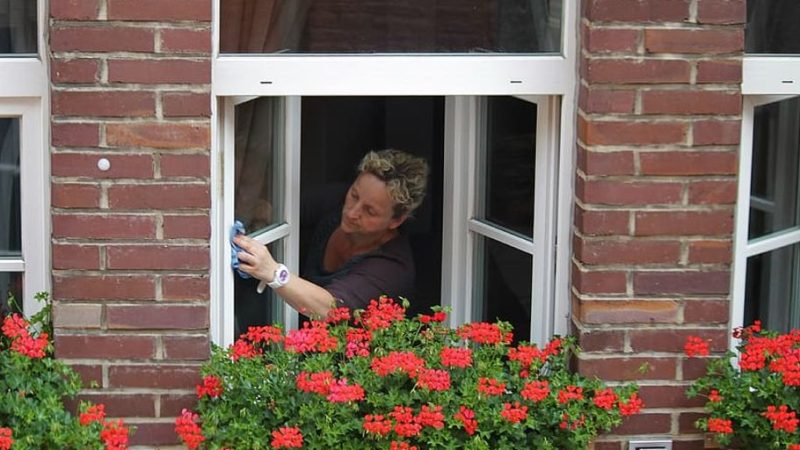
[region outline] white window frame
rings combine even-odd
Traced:
[[[299,111],[299,96],[443,96],[446,100],[445,148],[474,149],[477,137],[469,125],[477,96],[495,95],[537,96],[546,100],[555,128],[545,144],[552,148],[550,165],[554,174],[546,188],[551,199],[548,216],[553,251],[546,261],[534,260],[534,266],[545,264],[553,269],[545,275],[533,275],[540,284],[534,291],[538,294],[546,289],[549,300],[533,311],[549,318],[546,327],[536,330],[534,340],[540,342],[554,334],[565,334],[569,331],[570,278],[569,261],[571,249],[569,236],[572,220],[575,117],[576,109],[576,61],[579,11],[577,3],[565,0],[563,4],[562,55],[523,56],[515,55],[468,56],[462,55],[345,55],[328,56],[306,55],[231,56],[219,54],[219,31],[215,26],[212,76],[213,114],[216,118],[212,123],[212,185],[222,188],[212,198],[211,336],[214,342],[225,346],[233,340],[233,301],[223,301],[233,295],[227,234],[232,222],[232,186],[226,186],[226,180],[232,180],[232,152],[226,155],[223,148],[232,148],[232,113],[235,104],[260,96],[283,97]],[[442,293],[442,304],[452,308],[451,326],[470,321],[471,301],[450,304],[450,299],[470,299],[472,286],[463,265],[448,265],[448,261],[472,261],[471,245],[455,236],[466,237],[472,212],[469,172],[463,172],[464,154],[445,151]],[[287,214],[293,214],[291,205],[299,201],[299,139],[290,139],[286,144]],[[299,137],[299,124],[287,117],[287,139],[294,133]],[[299,256],[289,252],[286,264],[296,273]],[[297,250],[295,230],[287,235],[288,251]],[[219,18],[219,0],[214,2],[214,17]],[[298,223],[295,217],[288,222],[294,226]],[[288,326],[294,325],[286,316]]]
[[[20,134],[20,180],[22,241],[21,258],[0,258],[0,272],[23,272],[23,295],[22,304],[25,315],[30,316],[40,311],[43,305],[33,298],[37,292],[49,292],[51,287],[50,268],[50,186],[49,182],[50,166],[46,143],[49,136],[49,110],[47,106],[49,84],[46,51],[47,9],[46,0],[37,0],[38,54],[0,57],[0,118],[19,118]]]

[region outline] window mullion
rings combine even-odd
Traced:
[[[301,142],[302,98],[298,96],[293,96],[284,98],[284,142],[285,148],[284,161],[285,173],[284,180],[285,184],[284,188],[285,214],[290,228],[290,232],[284,243],[286,259],[285,263],[293,273],[299,274],[300,268],[300,257],[299,253],[300,237],[300,188]],[[284,302],[283,309],[283,321],[287,329],[296,329],[299,325],[299,315]]]

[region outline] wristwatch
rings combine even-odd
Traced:
[[[289,282],[291,274],[288,268],[284,264],[279,264],[276,269],[274,273],[273,280],[267,284],[270,288],[274,289],[279,288],[285,285]]]

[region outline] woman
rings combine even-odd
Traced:
[[[414,265],[408,238],[398,229],[421,203],[425,194],[428,170],[425,160],[397,150],[390,149],[366,154],[358,166],[359,174],[348,190],[340,214],[319,226],[310,250],[308,268],[304,278],[291,274],[286,267],[276,261],[265,246],[241,234],[234,241],[245,251],[238,253],[240,269],[256,278],[266,282],[297,311],[310,316],[325,317],[330,309],[339,306],[346,306],[352,309],[364,308],[370,300],[385,294],[396,297],[410,295],[414,286]]]

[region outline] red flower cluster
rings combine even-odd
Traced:
[[[205,440],[200,427],[197,423],[198,415],[193,413],[187,409],[183,409],[180,417],[177,418],[175,424],[175,432],[177,433],[188,449],[193,450],[198,448],[201,443]]]
[[[118,420],[116,421],[108,421],[104,423],[100,436],[105,445],[105,450],[126,450],[128,447],[128,429],[123,424],[122,420]]]
[[[9,428],[0,428],[0,450],[9,450],[14,442],[12,435],[12,430]]]
[[[387,356],[381,357],[375,357],[371,362],[371,369],[378,375],[384,377],[397,371],[405,372],[410,378],[415,378],[420,370],[425,367],[425,361],[417,356],[412,352],[396,352],[390,352]]]
[[[534,381],[526,383],[521,392],[522,397],[533,402],[540,402],[549,396],[550,392],[549,382],[546,379],[541,381]]]
[[[450,373],[445,370],[423,369],[419,371],[417,382],[420,387],[433,391],[445,391],[450,389],[451,384]]]
[[[241,358],[253,358],[262,353],[261,351],[255,348],[252,343],[244,339],[239,338],[233,345],[230,350],[231,352],[231,358],[234,362]]]
[[[389,414],[395,421],[394,432],[402,437],[412,437],[418,435],[422,428],[422,426],[413,414],[413,408],[402,406],[395,406],[394,410]]]
[[[615,405],[618,399],[617,395],[614,392],[611,388],[607,388],[600,391],[596,392],[592,402],[598,407],[603,409],[608,410],[612,409]]]
[[[412,446],[406,442],[392,441],[391,443],[390,450],[418,450],[418,446]]]
[[[472,365],[472,350],[469,348],[462,348],[444,347],[440,353],[440,358],[442,365],[449,367],[456,367],[465,368]]]
[[[377,301],[373,299],[365,310],[357,320],[356,322],[361,324],[368,330],[373,330],[388,328],[392,322],[405,319],[405,310],[402,306],[395,303],[393,299],[382,295]]]
[[[105,418],[105,407],[103,404],[91,405],[85,412],[82,412],[79,416],[79,422],[81,426],[86,426],[94,422],[104,423]]]
[[[350,308],[344,307],[338,307],[330,310],[325,320],[328,324],[335,324],[341,322],[348,322],[351,318]]]
[[[203,378],[203,385],[196,385],[197,397],[201,398],[206,395],[212,398],[216,398],[223,394],[223,387],[221,381],[218,377],[212,375],[208,375]]]
[[[368,414],[364,418],[362,426],[366,432],[380,436],[384,436],[390,432],[391,432],[393,424],[391,420],[387,419],[382,415],[373,415]]]
[[[271,443],[270,445],[274,448],[302,448],[303,442],[303,437],[299,428],[295,427],[282,427],[271,433],[272,437]]]
[[[704,356],[708,356],[710,353],[709,349],[709,345],[707,341],[699,337],[695,336],[689,336],[686,341],[684,348],[684,351],[687,357]]]
[[[619,409],[622,416],[629,416],[637,413],[644,407],[643,401],[639,398],[637,393],[633,393],[626,402],[619,401]]]
[[[475,343],[482,344],[491,344],[510,343],[514,335],[510,332],[504,333],[497,324],[481,322],[479,323],[471,323],[461,326],[457,331],[458,336],[465,340],[469,340]]]
[[[347,357],[350,358],[357,356],[366,357],[370,355],[370,349],[369,345],[372,338],[372,333],[368,330],[356,328],[351,328],[347,330],[346,337],[346,348],[345,352]]]
[[[444,416],[442,413],[442,406],[435,406],[431,408],[427,405],[423,405],[416,417],[417,422],[421,424],[424,427],[431,427],[436,429],[440,429],[444,428]]]
[[[18,314],[13,314],[5,318],[2,326],[2,330],[5,336],[11,339],[11,350],[32,359],[40,359],[45,357],[45,350],[48,346],[49,340],[48,334],[44,332],[40,333],[38,337],[31,336],[28,330],[29,323]]]
[[[475,417],[475,412],[465,406],[461,405],[459,411],[453,417],[458,420],[462,423],[467,434],[471,436],[476,432],[478,427],[478,423]]]
[[[280,328],[273,326],[264,326],[254,327],[248,327],[248,331],[245,335],[241,336],[254,344],[261,343],[269,344],[272,343],[279,343],[284,339]]]
[[[712,389],[708,396],[709,401],[713,402],[715,403],[720,402],[724,399],[723,398],[719,393],[719,391],[715,389]]]
[[[568,385],[565,390],[560,390],[558,393],[558,402],[562,404],[567,403],[572,400],[584,400],[583,392],[583,388],[576,386],[572,385]]]
[[[582,415],[578,418],[572,421],[567,413],[562,413],[562,420],[558,426],[562,429],[569,429],[574,430],[581,427],[585,424],[585,417],[586,416]]]
[[[484,377],[480,377],[477,389],[479,392],[484,394],[488,396],[495,396],[502,395],[505,391],[506,387],[506,383],[500,383],[498,380]]]
[[[419,315],[419,321],[424,324],[435,323],[441,323],[446,320],[447,314],[443,312],[439,311],[431,315]]]
[[[337,380],[332,384],[330,386],[330,392],[326,398],[332,403],[343,403],[355,401],[360,401],[364,399],[364,390],[360,385],[356,384],[351,385],[347,384],[347,380],[343,379],[341,380]]]
[[[287,351],[299,353],[318,352],[324,353],[332,351],[337,348],[339,343],[337,339],[330,335],[326,323],[317,321],[312,321],[311,323],[305,322],[302,329],[288,331],[283,343]]]
[[[296,387],[300,390],[306,392],[311,392],[326,396],[330,393],[330,387],[334,382],[335,380],[332,373],[327,371],[313,373],[301,372],[296,376]]]
[[[781,405],[778,407],[771,405],[769,405],[766,412],[761,414],[770,421],[774,430],[782,430],[790,433],[794,433],[800,421],[797,417],[795,411],[789,411],[787,405]]]
[[[731,420],[724,419],[718,418],[709,418],[707,425],[709,432],[724,434],[728,434],[733,433],[732,423]]]
[[[527,406],[522,406],[519,402],[515,402],[513,406],[509,403],[505,403],[501,412],[501,416],[506,420],[512,423],[517,423],[527,418],[527,412],[528,410]]]

